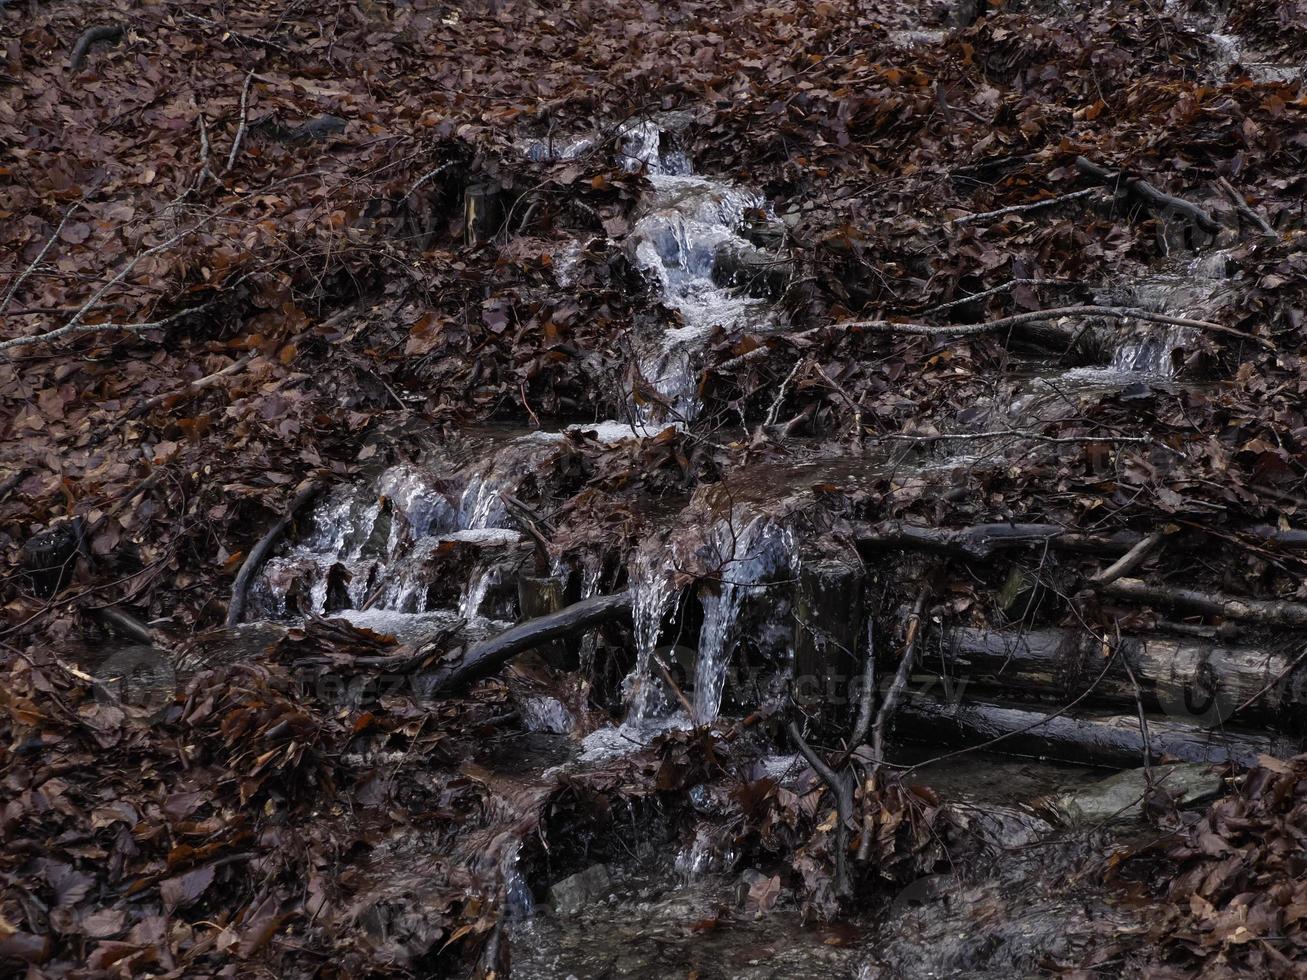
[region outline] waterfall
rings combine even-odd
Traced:
[[[656,706],[653,696],[652,662],[663,620],[669,611],[675,595],[665,550],[657,539],[651,539],[641,544],[634,555],[630,575],[633,598],[632,608],[636,649],[636,665],[624,683],[629,711],[637,726],[642,724],[649,710]]]
[[[781,574],[792,577],[798,564],[793,533],[762,514],[745,520],[738,507],[728,519],[714,524],[712,544],[720,571],[719,588],[715,594],[702,593],[704,618],[700,633],[695,677],[693,706],[696,724],[708,724],[716,718],[719,711],[729,663],[734,630],[746,601],[765,583]]]
[[[504,849],[500,867],[504,890],[505,913],[508,920],[520,922],[532,918],[535,906],[533,896],[520,867],[521,840],[515,840]]]

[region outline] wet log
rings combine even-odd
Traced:
[[[1046,546],[1066,551],[1103,556],[1118,556],[1139,545],[1146,536],[1134,531],[1086,533],[1056,525],[1031,523],[995,523],[952,528],[926,527],[894,521],[888,521],[860,528],[854,536],[860,551],[870,554],[883,550],[915,550],[959,558],[982,559],[1004,550]],[[1254,525],[1229,531],[1256,539],[1263,544],[1289,550],[1307,549],[1307,531],[1296,529],[1282,529],[1268,525]]]
[[[1303,629],[1307,628],[1307,604],[1284,600],[1258,600],[1167,586],[1154,585],[1134,578],[1120,578],[1102,589],[1105,594],[1137,602],[1187,610],[1218,618],[1255,622],[1267,625]]]
[[[491,675],[517,654],[562,639],[578,635],[596,626],[629,617],[633,599],[629,591],[614,595],[593,597],[570,605],[554,613],[521,623],[491,639],[469,649],[454,663],[442,666],[421,678],[418,687],[426,695],[460,689],[484,677]]]
[[[1075,165],[1081,173],[1109,187],[1122,187],[1152,209],[1164,215],[1179,215],[1207,234],[1215,234],[1221,230],[1221,225],[1204,210],[1189,201],[1164,193],[1146,181],[1138,178],[1131,178],[1098,165],[1081,156],[1076,158]]]
[[[821,561],[804,562],[801,566],[794,604],[794,669],[793,688],[795,700],[818,713],[828,701],[838,704],[849,703],[853,679],[859,676],[857,650],[863,627],[863,591],[865,576],[860,564],[834,559]]]
[[[1027,697],[1063,704],[1084,696],[1084,703],[1128,710],[1136,707],[1137,697],[1131,673],[1138,682],[1145,710],[1159,711],[1173,719],[1207,727],[1220,725],[1234,717],[1241,723],[1273,723],[1297,730],[1303,726],[1307,666],[1295,665],[1292,655],[1272,648],[1234,646],[1199,637],[1127,636],[1114,643],[1116,656],[1108,661],[1102,641],[1088,632],[1066,629],[1007,631],[953,628],[943,631],[940,652],[922,660],[917,675],[944,676],[960,691],[987,690],[1008,697]]]
[[[1149,718],[1146,740],[1136,715],[1055,714],[993,702],[951,702],[916,692],[901,705],[895,720],[895,733],[904,739],[984,748],[1005,753],[1055,759],[1082,764],[1124,768],[1141,765],[1146,747],[1153,758],[1171,757],[1185,762],[1255,764],[1260,754],[1289,757],[1301,750],[1299,741],[1226,728],[1210,730],[1168,719]]]
[[[982,559],[1003,550],[1047,545],[1069,550],[1098,554],[1120,554],[1137,544],[1141,536],[1131,531],[1102,534],[1084,534],[1055,525],[1027,523],[995,523],[956,528],[925,527],[890,521],[859,530],[855,538],[860,551],[871,552],[882,550],[914,550],[954,557]]]

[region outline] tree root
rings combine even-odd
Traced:
[[[117,42],[121,39],[124,29],[122,25],[99,25],[88,28],[80,35],[70,55],[68,69],[72,72],[78,72],[82,67],[90,49],[95,43],[108,41]]]
[[[321,482],[315,480],[299,491],[293,499],[284,514],[263,536],[249,552],[233,583],[232,594],[225,623],[228,628],[241,624],[244,615],[250,584],[272,549],[300,511],[319,495],[326,486]]]

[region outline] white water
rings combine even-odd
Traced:
[[[791,579],[797,570],[797,553],[792,532],[763,515],[748,516],[738,507],[728,519],[717,523],[712,530],[712,547],[716,553],[720,578],[715,592],[701,592],[704,618],[699,637],[693,700],[695,722],[702,725],[714,721],[719,713],[737,623],[746,602],[763,583],[782,577]]]
[[[650,538],[635,551],[629,576],[633,597],[632,610],[636,651],[636,665],[624,683],[628,712],[636,727],[640,727],[650,713],[661,706],[661,689],[654,684],[652,666],[663,620],[669,611],[675,595],[669,563],[661,541]]]

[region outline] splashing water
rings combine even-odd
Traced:
[[[729,519],[714,525],[712,546],[718,555],[721,578],[716,594],[702,593],[704,618],[700,633],[693,702],[695,722],[702,725],[712,722],[719,712],[728,668],[734,629],[747,599],[761,584],[782,574],[792,576],[798,563],[793,532],[760,514],[745,520],[741,514],[733,513]]]
[[[533,916],[535,907],[533,896],[520,867],[521,841],[514,841],[504,850],[501,860],[501,872],[504,890],[505,914],[509,921],[518,922],[529,920]]]
[[[632,607],[636,648],[636,664],[625,683],[629,713],[637,727],[643,723],[648,712],[654,705],[651,666],[663,619],[670,609],[675,595],[671,576],[667,571],[666,554],[661,542],[655,538],[642,543],[635,553],[630,574],[633,602]]]
[[[468,622],[482,618],[482,610],[490,589],[501,582],[501,571],[498,564],[479,564],[473,571],[459,601],[459,617]]]

